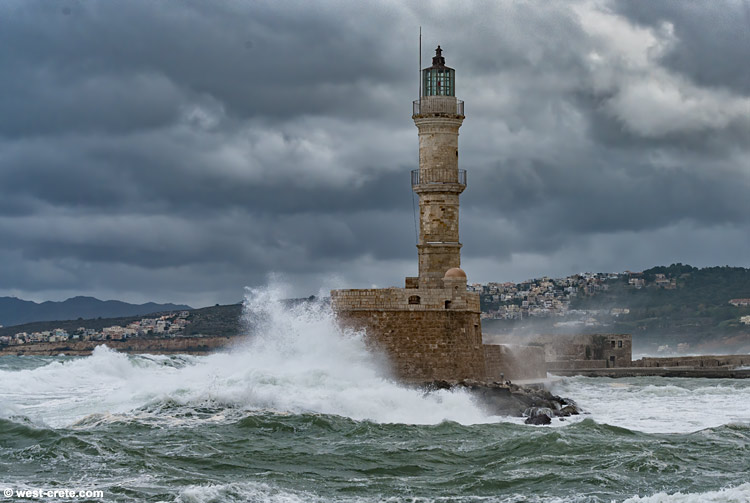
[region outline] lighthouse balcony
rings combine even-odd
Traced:
[[[466,170],[460,169],[447,169],[431,168],[423,170],[417,169],[411,171],[411,184],[414,189],[419,186],[436,185],[444,185],[451,184],[460,185],[462,189],[467,185],[467,174]]]
[[[435,115],[464,116],[464,102],[451,96],[425,96],[420,99],[413,101],[413,116]]]

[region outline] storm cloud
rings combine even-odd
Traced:
[[[417,167],[417,134],[409,115],[417,93],[418,31],[422,25],[425,62],[438,43],[457,74],[457,96],[466,102],[466,119],[460,135],[461,167],[469,171],[469,186],[462,196],[461,234],[463,263],[471,282],[514,281],[545,275],[560,276],[584,270],[617,271],[681,262],[697,265],[750,265],[750,4],[746,1],[692,2],[671,1],[429,2],[266,2],[11,0],[0,4],[0,294],[36,300],[59,299],[78,294],[134,301],[186,302],[196,306],[239,301],[245,286],[263,285],[274,273],[290,284],[293,295],[306,296],[325,288],[401,285],[404,276],[416,274],[414,207],[408,172]]]

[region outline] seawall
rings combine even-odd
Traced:
[[[650,376],[661,377],[704,378],[730,378],[735,379],[750,378],[750,369],[716,368],[680,368],[636,367],[621,367],[619,368],[583,369],[560,369],[550,370],[550,373],[559,376],[564,376],[609,377],[614,378]]]
[[[750,355],[700,355],[676,357],[644,357],[640,359],[632,362],[632,366],[643,367],[712,367],[710,368],[733,366],[750,366]]]

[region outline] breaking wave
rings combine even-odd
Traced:
[[[426,395],[418,390],[400,386],[390,379],[377,357],[367,350],[359,333],[340,331],[328,306],[317,302],[307,302],[289,307],[280,302],[280,289],[248,290],[244,313],[253,329],[243,344],[230,351],[203,356],[179,356],[125,355],[102,346],[97,347],[90,357],[58,360],[41,367],[17,371],[0,371],[4,392],[0,404],[4,416],[21,415],[52,426],[112,420],[126,414],[131,417],[157,416],[162,419],[177,418],[182,407],[213,409],[215,419],[238,416],[252,410],[286,413],[320,413],[385,423],[432,424],[447,420],[467,424],[483,423],[494,420],[481,411],[467,393],[443,391]]]
[[[661,492],[651,496],[643,497],[633,497],[628,499],[623,503],[745,503],[750,501],[750,483],[745,483],[738,486],[700,493],[684,493],[678,492],[671,494]]]

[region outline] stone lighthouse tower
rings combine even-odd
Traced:
[[[419,195],[420,227],[418,242],[418,276],[405,278],[405,288],[353,289],[331,291],[332,307],[342,326],[364,331],[367,342],[387,355],[394,375],[405,381],[422,382],[464,379],[485,380],[489,375],[500,374],[487,366],[481,331],[479,294],[467,290],[467,275],[460,269],[459,214],[459,196],[466,187],[466,172],[458,169],[458,131],[464,119],[463,102],[455,98],[455,71],[446,65],[439,45],[430,67],[421,69],[420,99],[413,101],[412,117],[419,131],[419,167],[411,172],[412,189]]]
[[[466,187],[466,170],[458,170],[458,133],[464,118],[464,103],[455,97],[455,71],[445,65],[442,49],[438,46],[431,66],[422,70],[421,97],[413,103],[413,119],[419,131],[419,169],[412,171],[412,188],[419,195],[420,227],[418,247],[419,255],[419,288],[442,288],[445,272],[460,267],[459,216],[459,196]],[[461,274],[458,270],[451,274]]]

